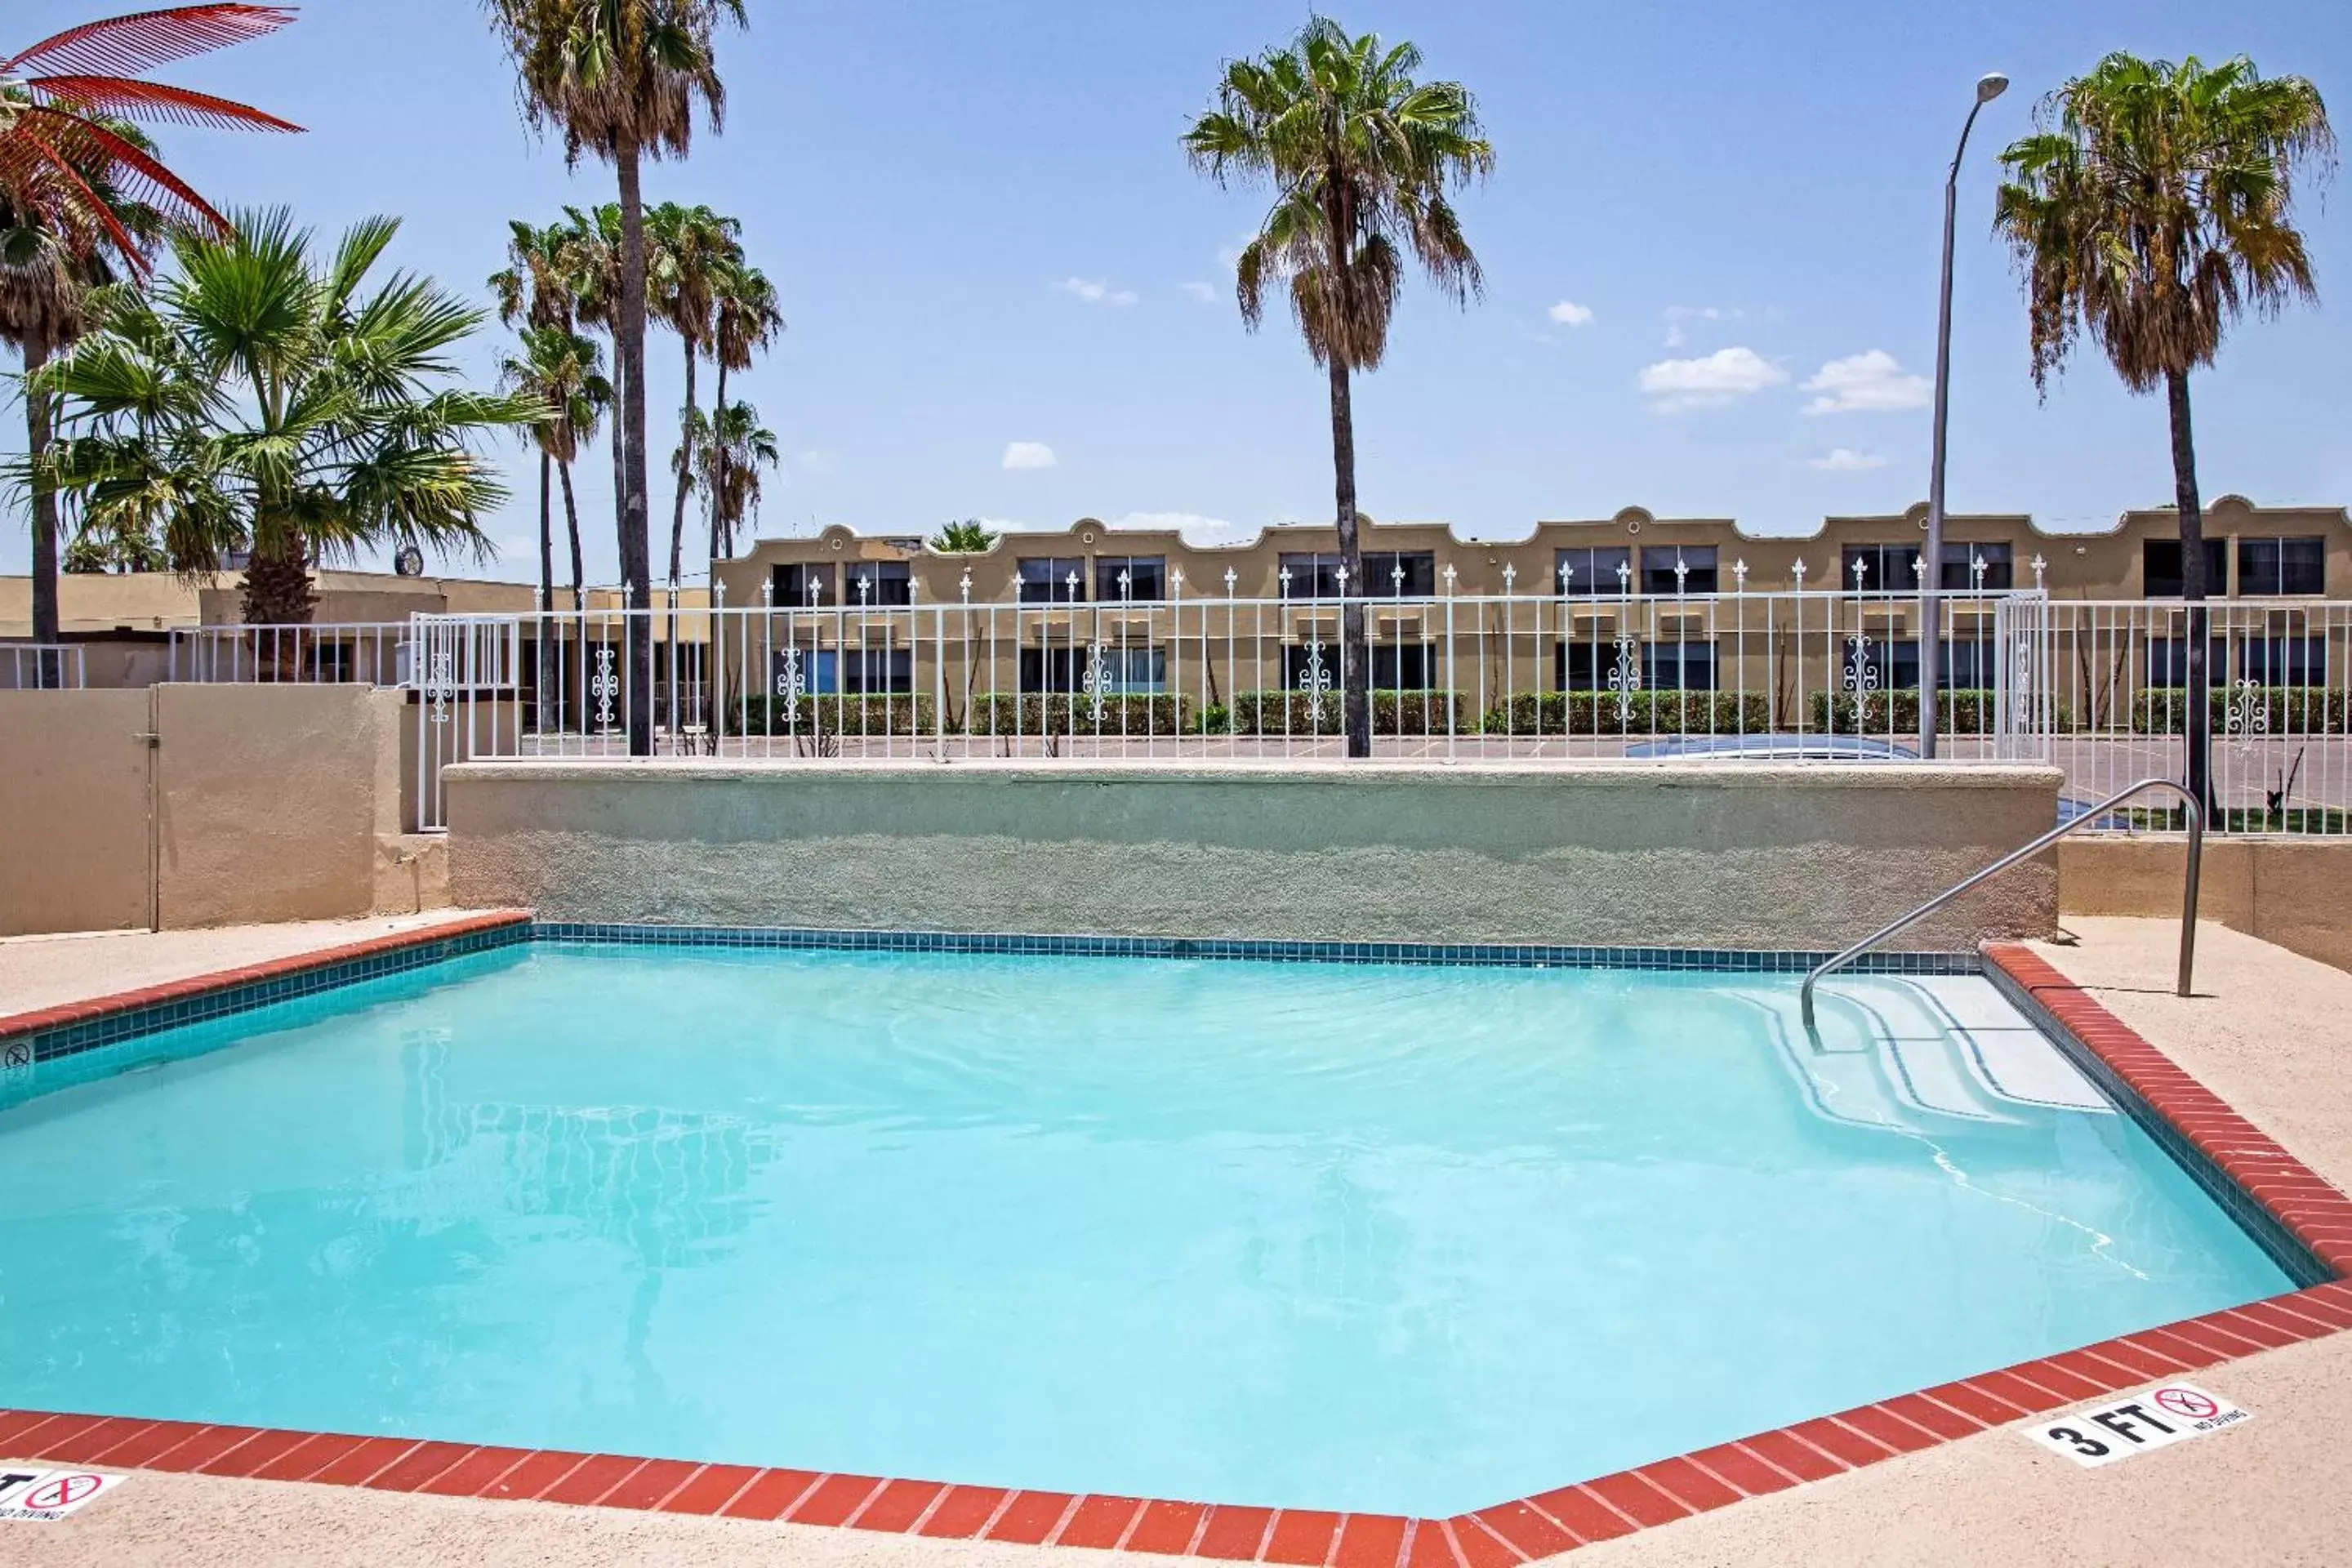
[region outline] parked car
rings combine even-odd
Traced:
[[[1769,761],[1891,761],[1916,760],[1916,750],[1871,737],[1846,734],[1775,732],[1756,734],[1670,737],[1628,746],[1625,754],[1628,758],[1718,757]]]

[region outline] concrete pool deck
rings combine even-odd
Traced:
[[[472,918],[478,911],[440,909],[418,914],[186,930],[98,931],[0,938],[0,1016],[120,992],[131,991],[395,934],[431,929]]]
[[[2248,1425],[2102,1470],[2081,1470],[2011,1430],[1994,1429],[1583,1549],[1578,1562],[1664,1563],[2178,1561],[2338,1563],[2352,1514],[2352,1441],[2341,1436],[2352,1400],[2352,1334],[2339,1334],[2229,1362],[2193,1376],[2255,1413]],[[58,1524],[0,1524],[1,1559],[27,1564],[543,1563],[1068,1564],[1074,1551],[529,1502],[496,1501],[143,1471],[127,1486]],[[2179,1065],[2339,1188],[2352,1181],[2352,976],[2215,926],[2201,928],[2198,997],[2168,994],[2175,928],[2161,921],[2076,920],[2076,940],[2034,950]],[[175,974],[92,963],[67,1000],[263,956],[253,949],[192,960]],[[78,940],[152,944],[125,950],[143,963],[170,965],[178,938],[233,939],[229,932]],[[310,947],[374,936],[387,921],[340,922]],[[0,943],[0,997],[22,1006],[10,986],[20,943]],[[287,932],[245,932],[233,941],[292,942]]]

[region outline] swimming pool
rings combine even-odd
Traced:
[[[0,1404],[734,1461],[1040,1488],[1435,1516],[2289,1289],[2293,1281],[2193,1181],[1979,977],[1853,975],[1826,995],[1818,1046],[1797,1026],[1795,974],[630,946],[542,939],[66,1058],[0,1115],[0,1333],[12,1347]]]

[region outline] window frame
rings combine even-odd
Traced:
[[[1592,598],[1628,596],[1638,591],[1641,578],[1635,570],[1632,545],[1556,546],[1549,593],[1553,597]],[[1572,566],[1576,569],[1563,586],[1561,576],[1562,566]],[[1602,556],[1616,557],[1603,569],[1596,564]],[[1616,569],[1620,561],[1627,567],[1627,574],[1621,579]]]
[[[1015,603],[1022,605],[1067,605],[1087,603],[1091,573],[1087,556],[1024,556],[1015,560]],[[1043,574],[1032,577],[1032,568],[1043,568]]]
[[[2142,540],[2142,597],[2152,599],[2179,599],[2185,593],[2185,552],[2179,538],[2147,538]],[[2208,538],[2203,542],[2209,560],[2209,596],[2229,596],[2231,593],[2229,541],[2225,538]],[[2168,549],[2174,552],[2168,589],[2159,589],[2153,552]]]
[[[2317,597],[2325,595],[2327,542],[2326,536],[2240,536],[2236,539],[2236,595],[2250,597]],[[2309,586],[2294,586],[2289,582],[2289,547],[2306,547],[2313,559],[2291,564],[2310,571]],[[2266,567],[2254,558],[2263,553],[2271,557]]]

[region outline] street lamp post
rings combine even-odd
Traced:
[[[2009,86],[2007,76],[1995,71],[1980,78],[1950,166],[1945,197],[1927,545],[1920,573],[1919,679],[1920,756],[1930,761],[1936,756],[1937,725],[1937,714],[1941,659],[1940,581],[1942,562],[1952,294],[1958,180],[1970,130],[1979,111]]]

